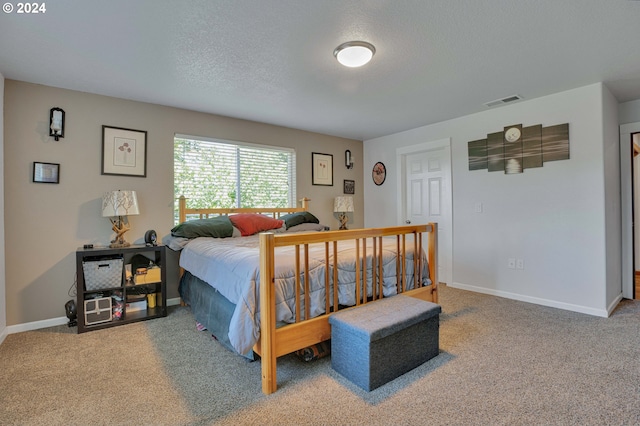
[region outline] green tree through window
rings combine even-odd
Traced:
[[[295,206],[295,151],[291,149],[275,147],[182,136],[175,136],[174,141],[174,192],[176,199],[174,219],[178,221],[177,198],[181,195],[185,195],[189,208],[224,207],[288,207]]]

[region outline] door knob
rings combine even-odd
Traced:
[[[412,222],[409,220],[405,220],[406,225],[407,224],[410,224]]]

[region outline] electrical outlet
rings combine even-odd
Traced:
[[[516,259],[514,258],[509,258],[507,267],[510,269],[515,269],[516,267]]]
[[[524,269],[524,260],[522,259],[517,259],[516,262],[516,268],[522,270]]]

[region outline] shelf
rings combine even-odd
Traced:
[[[79,249],[76,252],[77,276],[77,297],[78,333],[107,328],[145,320],[167,316],[166,301],[166,289],[165,246],[132,246],[122,248],[107,248]],[[120,319],[88,325],[86,323],[85,302],[94,299],[91,295],[101,295],[105,298],[112,298],[115,294],[126,301],[126,295],[144,295],[149,293],[156,293],[156,307],[129,312],[125,309]],[[115,279],[120,276],[121,286],[92,290],[85,290],[85,279],[83,261],[88,260],[100,262],[102,259],[106,260],[115,256],[122,256],[123,261],[122,271],[115,272]],[[153,274],[154,282],[134,285],[124,285],[124,265],[128,264],[135,255],[142,255],[149,258],[150,262],[160,267]],[[110,271],[108,283],[114,279]],[[86,313],[91,315],[94,311],[90,311]],[[96,305],[88,305],[90,309]],[[109,311],[107,306],[107,318]]]
[[[137,321],[141,319],[148,319],[154,317],[166,316],[167,315],[162,315],[163,311],[162,307],[157,306],[154,308],[148,308],[145,310],[130,312],[125,312],[124,317],[121,321],[127,321],[131,322],[133,321]]]

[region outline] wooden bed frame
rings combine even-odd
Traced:
[[[396,236],[398,257],[396,270],[398,293],[437,303],[437,225],[433,223],[420,225],[400,226],[384,228],[370,228],[349,230],[282,234],[260,233],[260,300],[261,322],[260,339],[252,349],[261,357],[262,369],[262,392],[269,395],[277,390],[276,359],[281,356],[330,339],[331,331],[328,319],[332,312],[339,309],[337,287],[330,293],[330,276],[326,273],[325,284],[327,291],[326,314],[312,318],[300,318],[300,305],[309,306],[308,291],[301,295],[299,290],[302,284],[297,278],[296,311],[296,323],[276,328],[275,290],[273,285],[275,268],[275,251],[277,247],[296,246],[296,276],[303,274],[308,278],[303,281],[309,285],[308,272],[309,268],[308,245],[319,243],[325,244],[325,261],[327,265],[334,265],[334,281],[337,281],[337,241],[352,240],[358,258],[367,257],[367,249],[373,250],[371,280],[374,294],[370,297],[360,290],[367,278],[367,271],[361,271],[360,262],[356,262],[356,282],[361,284],[356,287],[356,306],[372,302],[382,297],[382,237]],[[190,217],[201,218],[238,213],[253,213],[266,214],[276,218],[289,213],[307,211],[309,199],[301,199],[301,207],[289,208],[187,208],[185,198],[180,196],[179,205],[180,224]],[[427,234],[427,251],[428,268],[431,285],[405,290],[404,260],[406,255],[407,235],[411,235],[414,253],[420,253],[423,249],[423,233]],[[422,256],[413,256],[414,283],[421,283]]]

